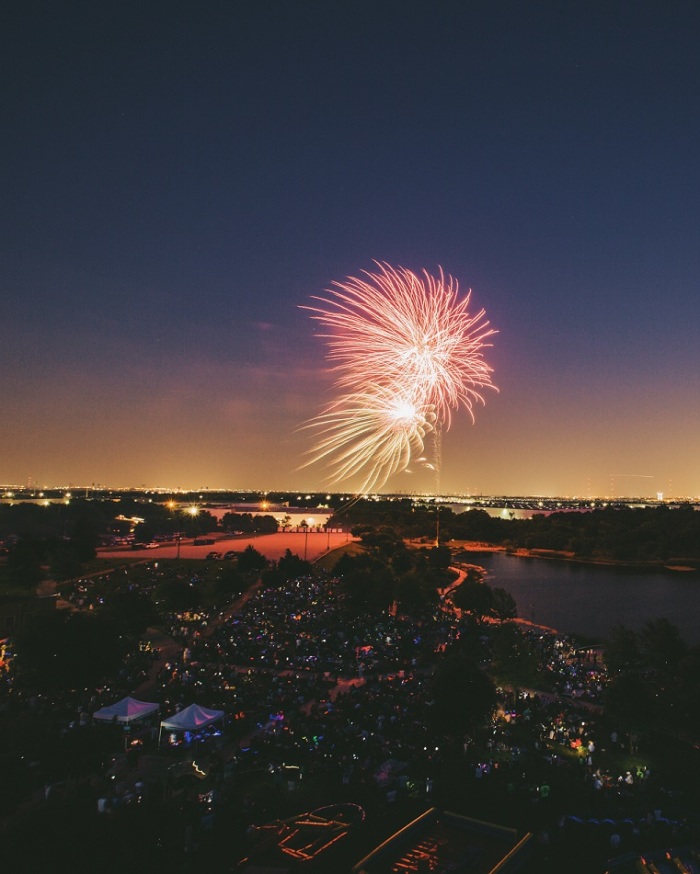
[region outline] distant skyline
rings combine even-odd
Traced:
[[[0,483],[0,503],[31,502],[59,503],[82,498],[103,498],[119,495],[154,495],[163,500],[183,502],[216,502],[221,498],[230,501],[233,495],[259,496],[261,505],[281,506],[289,501],[298,500],[303,504],[311,499],[330,500],[335,496],[354,501],[358,493],[334,489],[330,490],[240,489],[208,486],[186,489],[165,485],[124,485],[96,483],[69,483]],[[700,496],[669,495],[662,492],[631,491],[619,493],[619,484],[613,478],[610,493],[595,495],[549,495],[504,493],[414,492],[372,492],[360,493],[370,499],[399,500],[405,498],[418,500],[472,503],[476,505],[504,506],[493,502],[505,501],[527,512],[521,518],[529,517],[528,513],[540,506],[550,511],[558,507],[584,509],[604,507],[616,502],[633,505],[640,501],[647,505],[685,503],[700,504]],[[622,490],[632,487],[623,485]]]
[[[0,63],[3,75],[3,176],[0,206],[0,297],[2,301],[0,483],[64,484],[352,492],[355,482],[327,486],[322,466],[300,469],[310,437],[299,429],[331,395],[332,383],[317,330],[301,307],[335,281],[371,268],[374,259],[415,270],[445,268],[498,331],[488,357],[499,392],[475,409],[476,423],[459,413],[443,439],[442,494],[700,496],[700,344],[697,340],[700,206],[700,7],[688,4],[460,2],[208,2],[204,4],[81,0],[63,7],[28,0],[0,12]],[[429,493],[435,488],[429,471],[414,470],[389,480],[383,492]]]

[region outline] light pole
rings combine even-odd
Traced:
[[[177,545],[176,557],[179,561],[180,553],[180,545],[181,535],[179,529],[179,519],[177,516],[177,503],[172,499],[167,502],[167,506],[171,514],[171,524],[174,528],[174,523],[177,522],[177,531],[174,532]]]
[[[185,512],[190,516],[193,521],[199,513],[199,508],[194,505],[185,508]],[[180,552],[182,536],[182,532],[178,530],[177,539],[177,559],[179,560],[180,556]]]
[[[302,523],[302,527],[304,531],[305,536],[304,545],[304,561],[308,560],[307,559],[308,534],[308,523],[305,519]]]

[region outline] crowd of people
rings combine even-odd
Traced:
[[[549,811],[571,801],[592,810],[600,800],[637,798],[640,807],[658,811],[658,781],[644,760],[616,772],[613,762],[629,738],[605,722],[600,704],[607,678],[599,650],[580,647],[573,638],[525,625],[522,630],[547,682],[547,690],[498,689],[498,708],[483,732],[456,733],[431,721],[433,668],[467,632],[468,620],[451,613],[445,601],[421,621],[389,613],[373,615],[347,611],[338,579],[317,575],[291,580],[285,586],[254,586],[233,612],[171,611],[166,629],[175,644],[173,656],[163,660],[146,642],[128,656],[119,674],[95,689],[39,696],[12,689],[11,679],[3,676],[2,705],[16,712],[23,707],[61,734],[102,730],[89,719],[98,708],[143,688],[166,716],[194,702],[226,713],[225,729],[208,740],[193,735],[192,742],[205,744],[211,787],[189,825],[211,829],[223,799],[250,782],[250,775],[294,793],[302,779],[335,794],[324,802],[357,797],[393,804],[408,796],[433,801],[458,780],[464,792],[482,793]],[[128,778],[96,789],[101,815],[149,794],[148,774],[133,765],[134,751],[123,756]],[[98,579],[79,581],[67,594],[75,609],[98,610],[109,583],[124,584],[129,572],[122,569]],[[168,570],[149,565],[133,585],[152,592]],[[265,813],[244,794],[244,806],[249,816]],[[484,627],[477,632],[487,661],[489,631]],[[158,793],[172,794],[173,786],[159,776]],[[155,733],[144,735],[144,751],[156,748]],[[104,766],[100,778],[113,778]]]

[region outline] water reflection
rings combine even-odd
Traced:
[[[691,645],[700,643],[700,573],[644,571],[514,556],[503,553],[468,553],[466,560],[483,566],[488,572],[487,583],[506,589],[516,600],[520,617],[562,630],[604,639],[617,621],[637,631],[649,620],[664,617],[677,625],[685,641]]]

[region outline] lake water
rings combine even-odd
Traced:
[[[503,553],[469,553],[465,554],[465,561],[483,566],[486,570],[489,585],[503,588],[516,599],[519,617],[568,632],[576,632],[590,637],[604,639],[617,621],[635,630],[641,629],[648,620],[665,617],[678,627],[684,640],[691,645],[700,643],[700,573],[643,571],[507,555]]]

